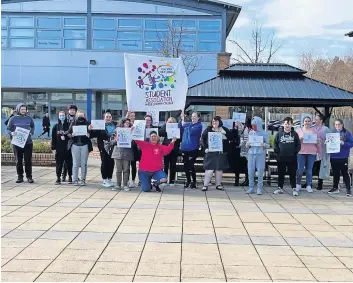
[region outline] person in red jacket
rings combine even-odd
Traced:
[[[135,140],[136,144],[140,147],[142,153],[138,174],[141,185],[142,190],[146,192],[150,191],[154,186],[157,192],[161,192],[159,185],[167,182],[167,176],[163,170],[163,160],[164,156],[168,155],[173,149],[176,138],[173,138],[170,144],[167,146],[162,145],[158,143],[158,135],[156,131],[152,131],[150,135],[150,141],[148,142]]]

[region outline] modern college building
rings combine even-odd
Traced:
[[[189,75],[189,86],[194,85],[217,76],[218,57],[224,55],[227,37],[241,11],[241,7],[216,0],[132,0],[128,1],[104,0],[57,0],[47,1],[3,0],[1,20],[2,70],[2,88],[1,95],[2,119],[9,115],[10,110],[18,103],[24,102],[29,105],[30,115],[40,122],[45,112],[49,112],[52,120],[56,120],[58,112],[73,103],[88,112],[90,118],[100,118],[105,110],[110,109],[117,120],[127,112],[125,92],[124,53],[131,53],[156,55],[167,54],[165,50],[167,41],[180,39],[180,53],[193,61],[195,70]],[[204,120],[216,109],[212,106],[200,106],[196,109],[204,115]]]

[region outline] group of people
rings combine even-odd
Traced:
[[[257,171],[257,195],[263,194],[263,179],[267,151],[270,147],[269,136],[263,128],[262,118],[254,117],[246,123],[233,122],[233,127],[229,129],[224,126],[221,117],[215,116],[210,124],[204,131],[198,113],[192,113],[190,122],[185,121],[186,116],[182,110],[174,117],[170,117],[166,123],[179,123],[181,139],[168,137],[166,124],[151,131],[144,141],[133,140],[129,148],[118,147],[117,127],[134,129],[135,113],[130,111],[120,123],[114,122],[110,112],[104,113],[105,129],[97,129],[86,119],[85,114],[74,105],[68,105],[68,114],[63,111],[59,112],[58,121],[52,129],[51,149],[55,152],[57,185],[61,184],[63,171],[68,173],[68,183],[86,185],[88,155],[93,149],[91,139],[96,137],[101,159],[101,174],[104,187],[110,187],[114,190],[123,189],[127,191],[136,186],[137,162],[139,162],[138,175],[142,191],[159,190],[168,183],[172,187],[175,183],[178,156],[181,151],[186,179],[184,188],[197,189],[195,162],[202,150],[204,154],[203,166],[205,170],[202,191],[207,191],[215,174],[216,190],[224,190],[222,183],[223,172],[228,169],[235,174],[235,186],[249,186],[247,193],[255,193],[255,176]],[[348,172],[348,161],[350,150],[353,146],[353,138],[350,132],[345,129],[342,120],[336,119],[334,131],[323,125],[324,118],[317,114],[314,128],[310,117],[305,117],[302,127],[294,131],[292,117],[284,118],[283,125],[275,136],[274,149],[278,163],[278,188],[273,193],[283,194],[284,176],[288,170],[293,195],[297,197],[302,187],[300,183],[305,170],[307,192],[312,193],[312,177],[317,163],[319,179],[317,189],[322,190],[323,181],[329,178],[331,164],[334,180],[330,194],[339,193],[339,180],[342,173],[348,196],[351,196],[350,179]],[[7,128],[11,137],[16,134],[16,126],[31,130],[24,149],[14,145],[18,178],[17,183],[23,182],[23,156],[25,161],[25,173],[29,182],[33,183],[31,162],[33,146],[31,136],[34,132],[34,123],[32,118],[26,115],[27,111],[26,105],[20,103],[16,109],[16,115],[10,118]],[[332,132],[340,133],[341,149],[339,153],[330,154],[326,153],[326,134]],[[210,151],[208,135],[212,132],[221,133],[223,150],[218,152]],[[317,135],[317,143],[304,143],[304,133],[313,133]],[[75,135],[74,126],[87,126],[87,135]],[[153,128],[153,119],[151,115],[145,115],[146,128]],[[258,135],[262,143],[256,144],[250,143]],[[245,174],[245,180],[241,185],[239,181],[241,172]],[[116,186],[112,180],[114,166],[116,170]],[[81,179],[77,176],[81,166]]]

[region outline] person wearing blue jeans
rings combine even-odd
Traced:
[[[155,172],[150,172],[141,170],[138,171],[139,180],[141,183],[141,187],[143,191],[147,192],[151,190],[151,183],[152,181],[152,185],[156,188],[156,191],[161,191],[159,187],[160,183],[161,185],[161,180],[166,182],[167,178],[167,177],[166,173],[162,170]]]
[[[310,184],[312,183],[313,171],[312,169],[316,159],[316,154],[298,154],[297,159],[298,157],[298,161],[297,180],[297,191],[300,185],[300,189],[301,187],[301,180],[304,172],[305,170],[306,176],[306,184]]]
[[[246,142],[246,147],[249,148],[248,153],[248,166],[249,184],[249,188],[246,194],[250,194],[254,193],[255,179],[254,181],[256,169],[258,173],[258,183],[257,194],[261,196],[263,189],[263,177],[265,166],[266,149],[270,147],[268,134],[263,130],[262,119],[255,116],[252,120],[251,125],[252,129],[249,133],[249,139],[247,143]],[[262,136],[262,144],[254,144],[253,141],[255,139],[254,136]]]

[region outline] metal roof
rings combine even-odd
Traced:
[[[221,71],[219,76],[190,87],[188,91],[187,100],[188,103],[201,105],[251,105],[274,106],[334,106],[353,106],[353,93],[304,76],[305,71],[296,68],[285,64],[237,64]]]

